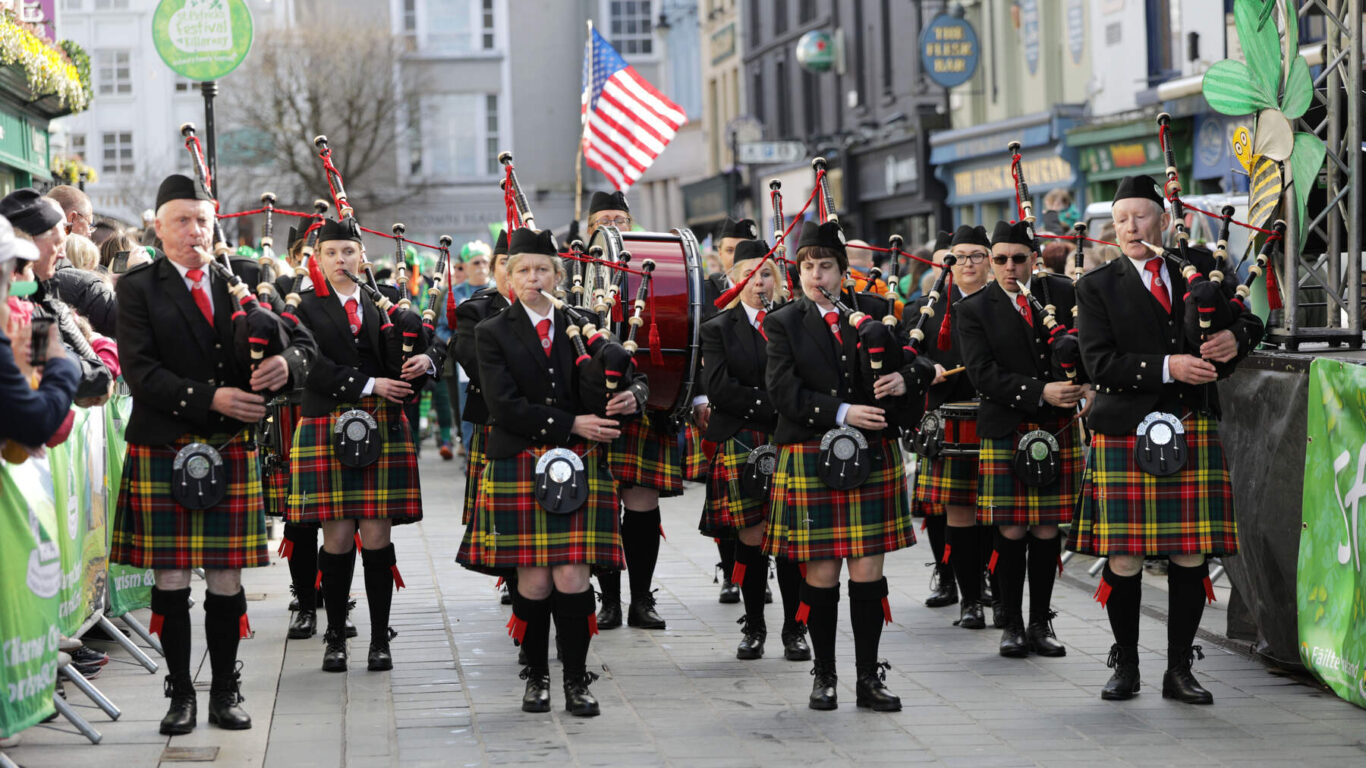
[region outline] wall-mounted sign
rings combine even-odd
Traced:
[[[1037,0],[1018,0],[1021,41],[1028,70],[1031,75],[1036,75],[1040,56],[1040,27],[1039,10]]]
[[[778,164],[795,162],[802,159],[806,153],[805,143],[798,141],[758,141],[738,144],[738,162],[744,164]]]
[[[1083,54],[1085,47],[1086,32],[1085,23],[1085,10],[1083,0],[1068,0],[1066,11],[1067,34],[1069,51],[1074,64],[1081,64]]]
[[[947,14],[939,14],[922,31],[919,42],[922,70],[931,81],[945,88],[951,88],[968,82],[976,71],[980,57],[980,46],[975,30],[966,20]]]
[[[711,65],[717,65],[736,53],[735,22],[730,22],[712,33],[711,38]]]
[[[155,48],[168,67],[185,78],[201,81],[215,80],[227,75],[239,66],[250,50],[253,37],[253,25],[250,11],[244,0],[161,0],[155,11],[152,22]]]
[[[813,30],[804,34],[797,42],[795,52],[799,65],[811,72],[826,72],[833,68],[835,60],[835,45],[831,34],[822,30]]]

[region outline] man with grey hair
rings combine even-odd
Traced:
[[[92,233],[93,219],[93,208],[89,197],[79,188],[69,185],[59,185],[49,190],[46,196],[57,203],[62,208],[67,234],[75,234],[90,238]]]

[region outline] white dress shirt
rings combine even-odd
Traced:
[[[332,292],[341,305],[344,312],[347,301],[356,300],[357,328],[359,329],[363,324],[363,309],[360,300],[360,290],[358,285],[353,292],[349,294],[344,294],[333,286]],[[363,396],[368,396],[374,393],[375,377],[370,377],[364,386],[362,393]]]
[[[1165,259],[1154,255],[1151,259],[1137,260],[1127,257],[1137,271],[1146,289],[1151,293],[1153,273],[1147,270],[1145,266],[1147,262],[1153,259],[1158,259],[1160,264],[1159,270],[1163,285],[1167,293],[1169,301],[1173,301],[1173,289],[1169,270]],[[1162,374],[1164,383],[1170,383],[1174,381],[1169,369],[1170,354],[1163,358]]]
[[[211,312],[212,313],[214,306],[213,294],[210,281],[211,269],[207,263],[202,267],[203,275],[200,282],[208,299]],[[196,283],[187,276],[187,272],[191,269],[176,262],[170,261],[181,276],[187,289],[192,291]]]

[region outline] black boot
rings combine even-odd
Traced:
[[[1162,696],[1189,704],[1208,705],[1213,704],[1213,696],[1208,690],[1203,688],[1193,675],[1192,666],[1194,658],[1204,659],[1202,647],[1197,644],[1185,650],[1185,658],[1179,658],[1172,656],[1179,650],[1169,648],[1168,668],[1164,674]]]
[[[742,637],[737,647],[736,658],[742,660],[755,660],[763,657],[767,633],[765,625],[761,623],[757,624],[751,622],[751,617],[747,614],[741,616],[736,622],[742,626]]]
[[[164,590],[153,587],[151,591],[151,606],[154,624],[159,616],[160,623],[159,632],[168,674],[165,681],[165,695],[172,701],[160,725],[160,733],[168,735],[180,735],[192,732],[196,726],[197,716],[196,696],[190,673],[190,622],[189,607],[190,589]]]
[[[1203,563],[1194,567],[1185,567],[1170,563],[1168,569],[1169,595],[1168,642],[1168,662],[1163,681],[1163,696],[1191,704],[1213,704],[1213,695],[1201,686],[1193,675],[1191,668],[1194,657],[1204,658],[1200,647],[1193,644],[1206,603],[1205,580],[1208,576],[1208,563]]]
[[[574,673],[566,671],[563,686],[565,698],[565,710],[575,717],[594,717],[600,715],[600,705],[589,689],[590,684],[598,679],[598,674],[586,671]]]
[[[986,603],[994,603],[1000,596],[996,594],[998,583],[990,569],[989,565],[994,552],[996,531],[995,526],[978,524],[975,528],[977,532],[978,550],[978,567],[981,579],[981,598]]]
[[[390,641],[394,635],[389,624],[395,580],[396,555],[393,543],[381,549],[361,549],[364,573],[364,579],[371,626],[371,639],[367,659],[367,670],[372,671],[384,671],[393,669]]]
[[[1028,561],[1027,568],[1030,597],[1030,608],[1026,636],[1030,652],[1047,657],[1062,657],[1066,655],[1066,647],[1057,640],[1052,625],[1051,597],[1057,574],[1056,565],[1060,549],[1060,540],[1057,536],[1047,539],[1040,539],[1031,535],[1028,539]]]
[[[1097,597],[1104,603],[1115,640],[1107,665],[1115,670],[1111,677],[1102,690],[1101,697],[1107,700],[1125,700],[1137,695],[1140,687],[1138,645],[1139,635],[1139,615],[1141,599],[1141,572],[1128,577],[1116,575],[1107,564],[1102,574],[1102,583],[1097,592]]]
[[[831,710],[837,708],[837,686],[835,642],[839,595],[839,587],[820,588],[804,582],[802,586],[802,600],[808,611],[806,621],[810,634],[814,654],[813,673],[814,679],[809,705],[812,709]]]
[[[999,655],[1013,659],[1027,657],[1029,653],[1022,613],[1024,584],[1026,576],[1026,539],[1013,540],[998,534],[996,542],[997,562],[995,572],[997,579],[997,597],[1001,600],[1005,614],[1005,624],[999,646]]]
[[[887,580],[883,578],[873,582],[856,582],[850,579],[848,586],[850,601],[850,616],[855,642],[855,657],[857,674],[856,705],[862,708],[871,708],[877,711],[899,711],[901,707],[899,698],[887,691],[883,681],[885,677],[885,662],[879,662],[878,653],[883,624],[889,617],[885,602],[889,594]]]
[[[534,601],[518,592],[513,594],[513,616],[509,624],[510,634],[520,646],[518,663],[531,670],[521,678],[527,680],[527,695],[531,693],[532,680],[536,670],[548,669],[548,652],[550,621],[553,596]],[[545,701],[548,708],[548,684],[547,680]],[[548,711],[548,709],[536,709],[527,711]],[[524,710],[527,701],[524,697]]]
[[[346,626],[350,589],[354,573],[355,554],[354,548],[346,553],[334,554],[324,549],[319,552],[318,561],[328,625],[324,637],[325,648],[322,667],[325,672],[344,672],[347,668]]]
[[[161,719],[159,733],[166,735],[181,735],[190,733],[195,729],[197,722],[197,710],[196,693],[191,679],[186,675],[166,675],[163,694],[171,701],[167,714]]]
[[[526,681],[521,707],[523,712],[540,713],[549,712],[551,707],[550,698],[550,676],[548,667],[536,667],[525,666],[518,677]]]
[[[805,661],[811,659],[811,650],[806,639],[806,626],[795,620],[795,615],[801,600],[801,589],[802,581],[800,567],[796,562],[778,556],[775,560],[776,576],[783,608],[783,622],[781,635],[784,647],[784,658],[790,661]]]
[[[934,569],[931,580],[930,594],[925,601],[926,607],[942,607],[958,603],[959,597],[954,572],[944,554],[946,543],[947,518],[944,514],[925,517],[925,525],[934,558]]]
[[[204,604],[205,616],[205,634],[212,673],[208,722],[227,730],[243,730],[251,728],[251,718],[240,706],[242,699],[240,692],[240,663],[236,658],[247,609],[245,592],[240,590],[236,595],[227,596],[206,592]]]
[[[1102,689],[1101,698],[1105,700],[1127,700],[1137,696],[1140,686],[1138,647],[1113,644],[1106,665],[1115,671]]]
[[[629,626],[647,629],[657,629],[661,630],[666,628],[666,623],[656,611],[656,600],[653,593],[638,595],[633,593],[627,616],[627,622]]]
[[[627,615],[628,626],[649,629],[666,629],[666,623],[657,613],[651,585],[660,547],[660,511],[657,507],[651,510],[639,511],[628,510],[624,513],[621,528],[624,553],[630,585],[631,600]]]
[[[960,619],[954,624],[967,629],[985,629],[985,623],[981,601],[981,583],[980,575],[977,527],[959,527],[949,526],[946,530],[946,553],[960,597]]]
[[[900,711],[902,707],[899,697],[889,692],[885,685],[885,670],[891,666],[885,662],[880,662],[868,668],[860,667],[857,672],[856,689],[856,705],[860,708],[868,708],[878,712],[891,712]]]
[[[560,649],[564,679],[565,709],[574,716],[589,717],[598,715],[600,711],[599,704],[589,691],[589,686],[598,676],[586,670],[587,653],[591,639],[590,619],[594,606],[593,592],[589,591],[574,594],[554,593],[554,618]]]
[[[320,599],[315,587],[317,576],[317,534],[319,529],[317,525],[298,525],[286,523],[284,527],[284,540],[288,542],[289,552],[287,560],[291,578],[291,587],[296,599],[289,610],[297,612],[290,625],[287,635],[289,639],[304,639],[313,637],[316,633],[316,608]]]
[[[721,587],[718,599],[721,604],[738,604],[741,600],[741,587],[733,578],[733,569],[737,559],[735,549],[739,544],[738,538],[732,533],[726,532],[715,537],[719,558],[717,566],[720,574]]]
[[[766,636],[766,622],[764,614],[764,592],[767,580],[768,559],[757,545],[748,545],[737,539],[734,543],[735,569],[735,581],[739,582],[746,614],[738,621],[743,625],[742,638],[736,653],[737,659],[750,660],[762,658]]]
[[[809,708],[824,711],[837,709],[838,705],[837,689],[838,679],[834,661],[824,661],[818,658],[814,661],[812,671],[813,681],[812,688],[809,698]]]
[[[597,572],[599,587],[599,598],[602,604],[597,616],[597,625],[600,630],[608,630],[618,628],[622,625],[621,590],[621,571],[613,569],[604,569]]]
[[[348,664],[348,654],[346,638],[344,633],[329,628],[324,634],[324,654],[322,664],[323,671],[334,672],[346,672]]]

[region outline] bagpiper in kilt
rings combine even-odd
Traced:
[[[1237,543],[1229,479],[1217,433],[1218,401],[1215,378],[1227,374],[1260,341],[1264,328],[1258,317],[1242,309],[1231,327],[1212,334],[1198,346],[1187,340],[1184,329],[1187,282],[1176,259],[1152,255],[1143,242],[1158,243],[1169,221],[1161,188],[1147,175],[1122,179],[1112,204],[1117,238],[1125,256],[1085,274],[1077,285],[1078,331],[1084,365],[1098,391],[1087,423],[1095,435],[1073,526],[1072,549],[1108,559],[1097,595],[1107,611],[1115,640],[1108,663],[1115,671],[1101,692],[1104,699],[1131,699],[1139,690],[1138,629],[1143,557],[1166,556],[1169,560],[1168,656],[1162,696],[1196,704],[1212,704],[1213,697],[1192,674],[1193,644],[1208,595],[1212,599],[1206,556],[1236,553]],[[1160,476],[1140,468],[1139,460],[1157,450],[1181,426],[1187,460],[1176,473]],[[1146,448],[1135,449],[1141,438]]]
[[[367,670],[392,670],[390,611],[394,586],[403,586],[390,533],[392,524],[422,520],[422,504],[413,437],[402,403],[413,395],[412,379],[440,370],[440,342],[404,361],[397,339],[382,331],[386,320],[370,296],[346,275],[358,275],[364,251],[359,228],[354,219],[328,220],[320,227],[314,255],[323,283],[303,293],[297,316],[314,333],[320,352],[305,381],[301,419],[294,434],[291,456],[293,470],[288,521],[295,524],[320,523],[324,542],[317,561],[327,619],[322,670],[344,672],[348,664],[345,624],[355,563],[355,546],[358,533],[371,627]],[[362,457],[348,458],[357,445],[369,446],[380,443]],[[364,439],[352,442],[358,429]]]
[[[600,707],[588,688],[595,676],[585,668],[591,634],[596,633],[590,566],[618,568],[623,564],[618,528],[617,499],[604,459],[605,444],[616,436],[618,421],[611,416],[636,412],[648,396],[641,374],[635,374],[629,388],[608,401],[605,418],[594,415],[582,401],[568,317],[544,296],[564,274],[553,235],[519,227],[510,235],[508,267],[516,303],[479,324],[475,331],[479,373],[491,419],[487,463],[483,471],[473,519],[467,528],[456,560],[465,567],[482,571],[518,568],[509,632],[521,644],[525,657],[523,711],[544,712],[550,709],[548,653],[550,620],[553,611],[563,668],[566,710],[577,716],[597,716]],[[584,498],[577,506],[559,507],[555,499],[584,487]]]
[[[1051,601],[1061,544],[1058,526],[1070,520],[1081,463],[1081,444],[1076,414],[1077,403],[1089,394],[1089,384],[1055,380],[1044,314],[1033,309],[1022,286],[1047,297],[1058,318],[1072,318],[1073,286],[1063,277],[1043,274],[1030,279],[1037,257],[1031,225],[1027,222],[997,222],[991,247],[992,284],[957,305],[955,330],[969,377],[982,397],[977,420],[979,447],[977,514],[979,522],[996,527],[994,570],[1003,612],[999,654],[1019,659],[1032,653],[1053,657],[1066,655],[1066,648],[1056,640],[1051,624]],[[1022,611],[1026,578],[1031,592],[1028,623]]]
[[[126,428],[127,451],[112,528],[111,562],[154,569],[151,630],[160,634],[168,673],[164,690],[171,703],[159,727],[162,734],[189,734],[197,722],[196,695],[190,671],[190,568],[203,567],[206,573],[205,634],[212,674],[208,721],[228,730],[251,728],[251,718],[241,707],[237,653],[240,638],[250,633],[239,568],[267,565],[268,559],[259,464],[247,425],[266,416],[266,394],[301,379],[316,350],[305,333],[281,354],[263,360],[253,369],[234,353],[233,321],[234,301],[223,281],[211,273],[208,252],[215,226],[214,202],[203,186],[181,174],[164,179],[157,193],[155,226],[166,256],[124,274],[117,286],[119,317],[117,332],[124,377],[133,396],[133,410]],[[188,490],[189,466],[183,477],[175,467],[178,452],[192,443],[206,443],[221,457],[223,497],[206,508],[186,508],[174,499],[176,477]],[[210,466],[203,451],[192,460]]]
[[[871,369],[861,362],[858,335],[832,306],[825,305],[821,289],[837,294],[848,264],[839,223],[832,221],[804,226],[795,257],[805,298],[790,302],[767,315],[763,326],[767,339],[766,385],[778,416],[774,440],[779,447],[764,552],[806,564],[797,617],[808,625],[814,657],[814,682],[808,705],[822,711],[836,708],[835,634],[841,562],[848,559],[851,622],[855,638],[858,705],[881,711],[900,710],[900,699],[886,690],[878,648],[884,619],[890,621],[887,582],[882,573],[882,555],[912,545],[915,539],[906,499],[906,480],[896,430],[919,419],[920,395],[910,396],[910,381],[929,383],[933,365],[922,357],[873,381]],[[823,438],[833,435],[847,446],[867,443],[846,455],[840,466],[848,468],[850,455],[871,470],[860,484],[842,490],[827,484],[819,467],[836,457],[833,448],[829,461],[821,455]],[[860,296],[855,300],[875,318],[885,314],[886,303],[878,297]]]
[[[977,391],[963,371],[947,376],[945,372],[962,367],[961,347],[953,342],[953,307],[988,284],[990,241],[984,228],[963,224],[953,233],[941,232],[934,258],[942,264],[944,254],[951,252],[956,260],[942,295],[936,300],[924,330],[929,347],[926,354],[936,363],[936,377],[927,395],[926,407],[937,422],[973,436],[960,438],[972,448],[953,448],[954,456],[944,452],[919,458],[911,513],[923,515],[936,569],[931,592],[924,603],[930,608],[958,604],[961,612],[955,625],[968,629],[984,629],[983,599],[991,601],[997,619],[1004,619],[994,590],[985,594],[984,585],[994,584],[994,577],[984,576],[993,547],[994,530],[977,522],[976,505],[978,478],[975,433]],[[950,403],[958,407],[953,413],[944,407]],[[919,312],[928,301],[928,296],[920,301]],[[971,451],[971,455],[958,455],[958,450]],[[971,419],[960,418],[970,412]]]
[[[761,261],[769,248],[762,240],[742,240],[734,250],[733,270],[738,279],[749,281],[734,305],[704,322],[701,329],[704,383],[713,397],[704,438],[717,444],[711,465],[709,493],[699,528],[704,535],[726,534],[734,542],[735,564],[728,579],[739,587],[744,603],[742,638],[735,654],[740,659],[762,658],[767,632],[764,610],[769,557],[761,550],[768,512],[771,476],[764,480],[764,461],[762,448],[772,449],[772,434],[778,420],[766,388],[766,342],[761,329],[766,316],[765,301],[772,301],[782,291],[777,265]],[[795,619],[801,579],[798,563],[781,556],[777,561],[778,584],[783,606],[782,638],[785,658],[793,662],[811,659],[803,625]]]
[[[663,532],[658,498],[682,495],[683,489],[684,462],[679,443],[679,426],[665,413],[654,411],[626,421],[621,425],[620,436],[608,446],[608,463],[618,487],[623,511],[620,529],[626,565],[630,581],[630,600],[625,618],[630,626],[647,629],[666,629],[666,621],[657,613],[652,584]],[[587,233],[590,242],[600,226],[609,226],[628,231],[632,225],[629,207],[623,193],[597,191],[590,199]],[[595,569],[600,588],[601,608],[596,620],[600,629],[613,629],[622,626],[620,569],[600,567]]]

